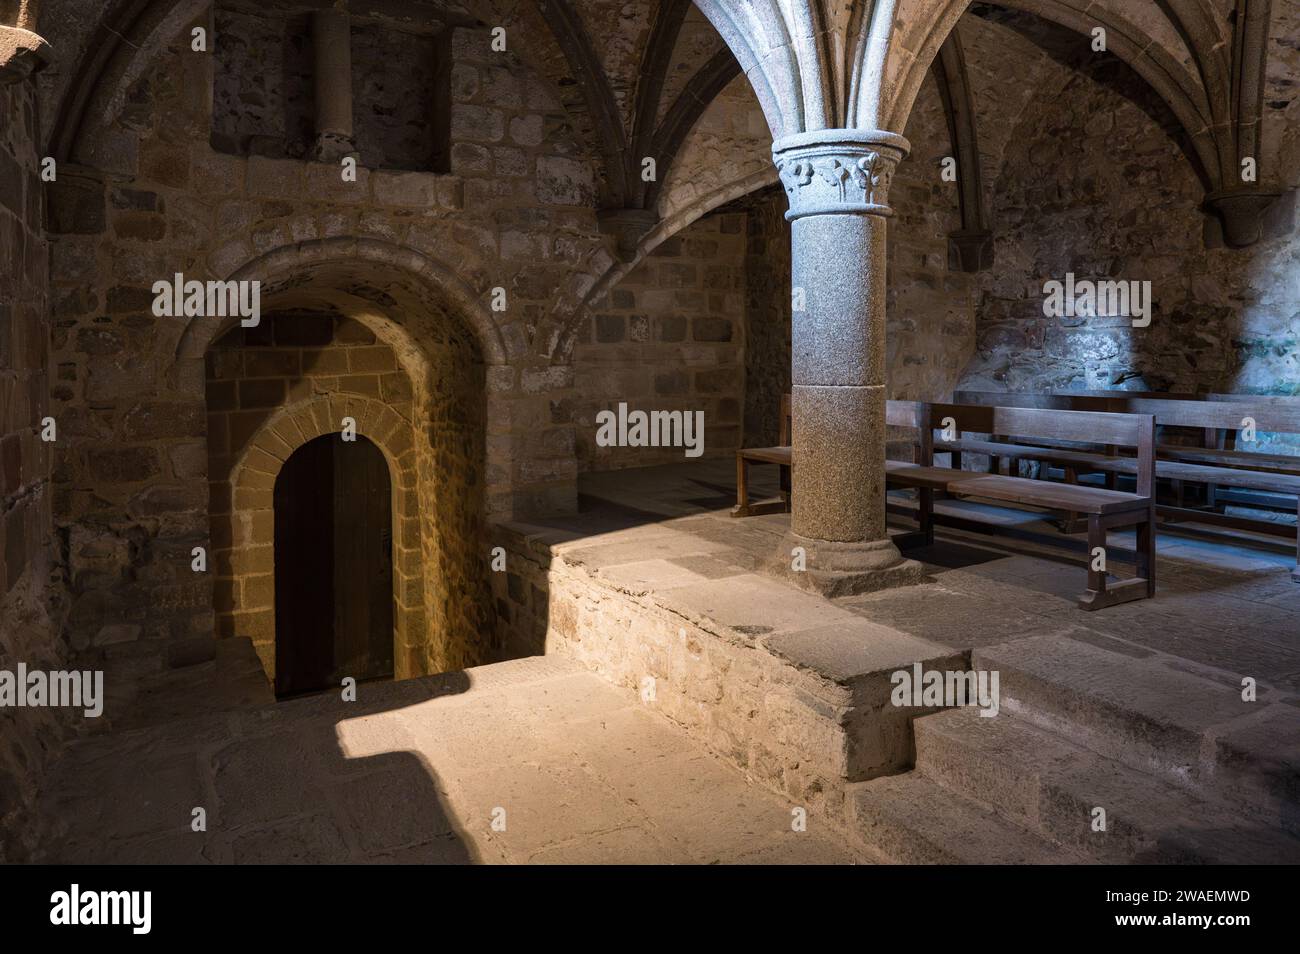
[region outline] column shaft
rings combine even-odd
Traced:
[[[885,220],[880,216],[824,214],[799,218],[792,223],[792,286],[803,290],[806,311],[793,314],[792,369],[795,458],[799,468],[793,494],[792,530],[801,536],[838,543],[884,539],[884,362]]]
[[[314,88],[318,159],[335,159],[353,150],[353,115],[350,17],[347,12],[330,9],[313,13]]]

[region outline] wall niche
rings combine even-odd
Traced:
[[[336,61],[337,52],[315,44],[313,14],[320,5],[283,5],[270,9],[247,0],[221,0],[214,6],[212,148],[225,154],[311,160],[319,158],[318,79],[347,65]],[[350,152],[367,168],[449,173],[451,29],[439,20],[408,18],[398,24],[386,18],[352,16],[349,25],[350,78],[352,132]]]

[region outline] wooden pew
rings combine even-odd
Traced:
[[[792,467],[792,429],[791,396],[787,394],[781,397],[778,446],[762,448],[743,448],[737,451],[737,505],[731,512],[731,517],[743,517],[790,511],[790,502]],[[748,482],[748,466],[752,463],[777,464],[781,469],[781,495],[778,499],[754,503],[749,503]]]
[[[1185,400],[1203,400],[1207,396],[1186,392],[1138,391],[1134,390],[1111,389],[1075,390],[1051,391],[1047,393],[1053,396],[1130,399],[1135,398]]]
[[[1258,454],[1233,448],[1185,446],[1161,442],[1157,446],[1156,477],[1171,481],[1179,498],[1172,504],[1159,504],[1156,512],[1167,521],[1187,520],[1297,538],[1297,563],[1291,577],[1300,583],[1300,532],[1289,526],[1184,506],[1180,486],[1190,483],[1207,486],[1211,504],[1220,487],[1296,497],[1295,512],[1300,523],[1300,457],[1278,454]],[[1300,401],[1287,399],[1262,401],[1197,401],[1136,398],[1128,399],[1080,398],[1084,402],[1104,401],[1112,411],[1153,415],[1158,426],[1197,429],[1208,435],[1240,431],[1249,416],[1260,433],[1300,434]],[[936,450],[996,455],[1000,458],[1035,460],[1063,467],[1067,475],[1096,472],[1112,476],[1134,473],[1134,462],[1092,449],[1047,446],[1046,442],[964,439],[957,442],[938,442]],[[984,406],[1000,400],[1019,406],[1022,402],[1035,408],[1068,406],[1071,399],[1056,395],[1043,396],[979,392],[957,392],[960,399]]]
[[[1154,419],[1151,415],[941,404],[927,405],[908,402],[889,402],[886,421],[893,426],[917,425],[920,447],[919,464],[888,460],[885,473],[891,485],[919,490],[920,499],[917,514],[922,539],[932,541],[935,521],[968,527],[971,521],[942,517],[932,510],[935,491],[1086,515],[1088,526],[1088,588],[1077,604],[1090,611],[1155,595]],[[933,430],[951,429],[955,438],[967,432],[1024,435],[1061,441],[1090,442],[1133,449],[1138,493],[1052,483],[997,474],[981,474],[933,466],[933,452],[943,445],[932,440]],[[1093,569],[1097,548],[1109,557],[1106,544],[1108,530],[1131,526],[1137,528],[1136,576],[1111,583],[1105,570]]]

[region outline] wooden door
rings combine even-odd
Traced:
[[[393,629],[391,531],[391,488],[386,461],[376,446],[362,437],[347,443],[337,433],[310,441],[293,454],[281,470],[274,489],[275,557],[276,695],[288,696],[337,686],[348,675],[359,681],[393,675]]]

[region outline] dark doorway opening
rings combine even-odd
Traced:
[[[386,459],[373,443],[358,435],[354,441],[344,441],[339,433],[316,438],[300,447],[283,466],[274,487],[276,694],[282,697],[338,686],[346,676],[363,681],[393,676],[393,595],[391,485]]]

